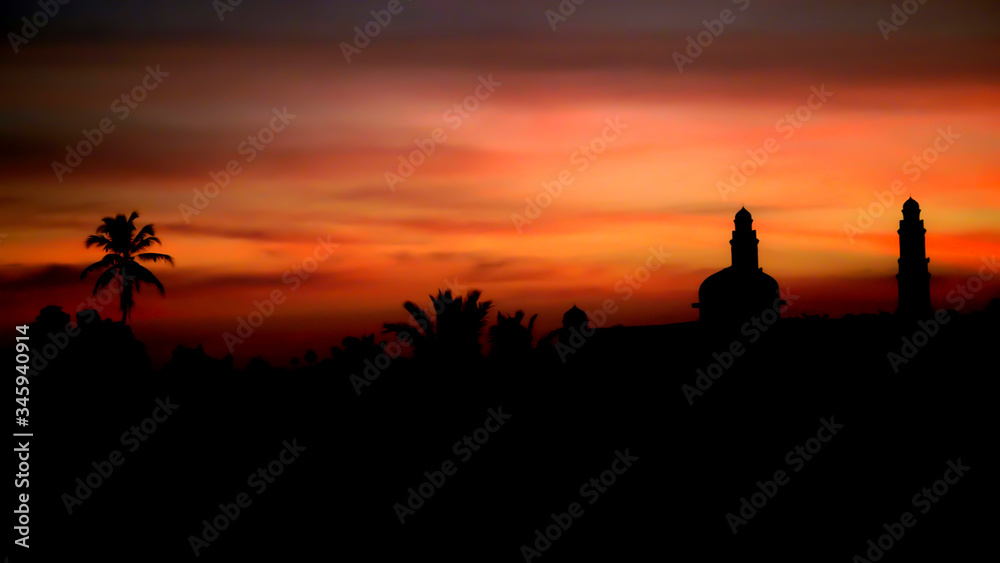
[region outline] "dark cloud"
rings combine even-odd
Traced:
[[[223,227],[207,224],[187,224],[176,222],[156,225],[158,233],[170,232],[183,235],[228,238],[264,242],[294,241],[309,240],[309,235],[302,235],[286,230],[274,230],[245,228]]]
[[[27,267],[12,265],[6,265],[0,266],[0,292],[8,296],[18,292],[27,292],[42,291],[74,285],[78,286],[83,283],[80,278],[80,274],[86,264],[77,266],[61,264],[52,264],[40,267]],[[93,277],[91,279],[89,289],[93,283]],[[91,276],[97,276],[93,272]]]
[[[272,289],[288,289],[292,284],[283,280],[284,271],[271,274],[235,274],[188,276],[189,279],[180,278],[172,280],[178,293],[195,293],[213,289],[221,291],[236,288],[259,288],[264,295]],[[349,269],[331,270],[324,268],[309,275],[307,279],[301,282],[302,287],[320,287],[326,290],[361,286],[372,282],[373,278],[361,269]],[[173,276],[160,276],[166,286],[168,278]],[[293,279],[293,274],[287,279]]]
[[[875,28],[875,21],[891,14],[891,1],[849,0],[827,0],[808,2],[781,0],[751,0],[745,11],[738,11],[736,2],[721,0],[658,1],[648,0],[585,1],[553,32],[544,12],[558,9],[561,0],[506,0],[502,2],[469,2],[465,0],[402,1],[403,11],[393,16],[388,26],[389,32],[414,36],[449,36],[495,34],[583,34],[599,30],[682,32],[701,25],[702,20],[717,18],[721,10],[729,8],[737,12],[737,21],[731,24],[761,31],[815,32],[819,30],[863,31]],[[85,9],[71,5],[60,8],[59,26],[45,32],[60,40],[115,37],[164,38],[225,38],[339,40],[372,19],[371,11],[385,9],[386,0],[345,1],[300,0],[275,3],[244,2],[219,16],[212,2],[161,3],[123,3],[101,0],[88,2]],[[995,28],[994,4],[988,0],[925,2],[907,25],[921,31],[986,33]],[[21,16],[38,11],[37,2],[23,1],[5,2],[2,19],[4,29],[15,28]]]

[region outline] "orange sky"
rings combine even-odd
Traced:
[[[276,288],[289,298],[236,354],[239,362],[260,351],[280,362],[313,346],[323,355],[345,335],[378,331],[382,322],[404,320],[403,300],[426,302],[426,295],[451,283],[480,290],[502,312],[540,313],[538,335],[552,328],[572,304],[592,310],[611,298],[621,307],[608,324],[645,324],[695,320],[698,283],[708,274],[728,265],[733,214],[744,204],[754,215],[763,269],[801,297],[788,314],[893,311],[900,207],[911,194],[924,209],[935,305],[1000,244],[1000,147],[996,41],[972,37],[939,42],[901,33],[886,43],[876,30],[869,34],[775,35],[730,32],[680,74],[669,56],[684,45],[683,35],[581,35],[444,39],[419,43],[386,34],[349,65],[332,44],[320,49],[308,42],[193,43],[36,44],[2,66],[9,83],[32,86],[5,90],[5,185],[0,212],[0,274],[5,319],[30,320],[48,303],[72,310],[89,295],[95,277],[79,282],[79,269],[101,257],[82,243],[105,215],[140,211],[139,225],[152,222],[177,266],[151,265],[168,290],[164,300],[151,289],[140,294],[131,324],[161,362],[173,345],[202,343],[215,356],[227,352],[221,336]],[[51,165],[106,117],[116,128],[59,183]],[[390,189],[384,176],[439,127],[447,137],[412,175]],[[140,84],[148,64],[170,73],[124,120],[111,110],[111,101]],[[185,217],[180,208],[233,159],[242,170],[199,214]],[[735,193],[722,198],[718,184],[772,137],[778,147]],[[562,174],[573,181],[520,234],[512,218]],[[653,246],[672,256],[626,302],[615,284],[644,264]],[[275,107],[296,115],[250,163],[239,144],[270,123]],[[339,245],[294,292],[282,275],[314,253],[318,237]],[[903,185],[884,213],[851,240],[844,231],[897,180]],[[908,161],[933,146],[942,129],[956,136],[918,178]],[[445,112],[470,96],[488,75],[498,84],[465,119]],[[579,155],[616,117],[624,127],[584,169]],[[834,94],[807,112],[800,108],[821,85]],[[808,117],[796,130],[781,126],[795,110]],[[977,304],[999,294],[991,285]],[[116,304],[103,315],[118,317]]]

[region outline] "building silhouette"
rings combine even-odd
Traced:
[[[898,304],[896,315],[907,318],[926,318],[932,314],[930,299],[930,274],[928,268],[929,259],[926,255],[924,221],[920,219],[919,203],[910,197],[904,204],[902,210],[903,218],[898,229],[900,249],[899,272],[896,276],[898,284]]]
[[[586,312],[579,308],[574,304],[572,308],[566,311],[567,312],[563,315],[562,324],[563,330],[568,332],[572,328],[579,330],[584,326],[588,324],[589,320]]]
[[[731,247],[732,265],[708,277],[701,285],[698,292],[699,302],[691,305],[700,311],[699,319],[706,323],[722,325],[741,324],[770,308],[779,314],[778,306],[786,304],[780,300],[778,282],[764,272],[758,265],[758,239],[752,226],[753,220],[749,211],[742,207],[734,217],[735,228],[732,232]]]

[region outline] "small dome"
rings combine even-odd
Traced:
[[[565,313],[562,320],[564,327],[579,327],[581,324],[590,323],[586,313],[575,305]]]
[[[749,211],[744,208],[746,207],[741,207],[741,210],[736,213],[735,218],[738,219],[751,219],[752,217]]]
[[[919,203],[911,197],[904,203],[903,208],[904,210],[913,209],[919,209]]]

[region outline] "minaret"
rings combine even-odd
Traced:
[[[731,245],[732,265],[733,269],[742,271],[759,270],[758,261],[758,245],[759,241],[756,237],[756,231],[752,229],[752,215],[743,207],[735,216],[734,222],[736,227],[732,234]]]
[[[929,258],[926,258],[924,221],[919,218],[921,211],[917,202],[911,198],[904,203],[902,210],[903,216],[898,230],[900,247],[899,272],[896,277],[898,281],[898,303],[897,314],[909,318],[926,318],[932,314],[930,299],[930,274],[928,270]]]
[[[699,319],[717,327],[738,327],[756,315],[763,316],[768,309],[779,318],[781,312],[780,307],[787,304],[781,297],[777,281],[762,271],[758,264],[758,240],[752,227],[753,219],[749,211],[742,207],[735,215],[731,241],[731,265],[707,277],[698,289],[699,303],[693,303],[692,307],[700,309]]]

